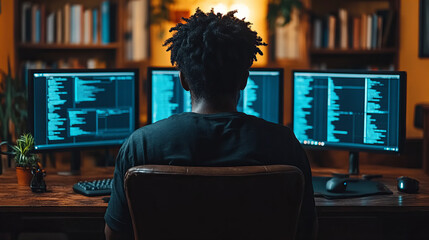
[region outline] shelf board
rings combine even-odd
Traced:
[[[92,50],[90,49],[99,50],[113,50],[117,49],[119,45],[118,43],[100,44],[43,44],[23,43],[19,43],[18,46],[19,49],[23,49],[30,50],[28,49],[39,50],[50,50],[48,49],[65,50],[85,49]]]
[[[397,50],[393,48],[382,48],[380,49],[371,49],[367,50],[359,49],[310,49],[310,54],[315,55],[357,55],[378,54],[393,54],[397,53]]]
[[[126,60],[124,63],[125,66],[129,66],[144,65],[148,64],[149,60],[145,59],[147,60],[137,60],[139,61]]]

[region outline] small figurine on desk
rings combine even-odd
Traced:
[[[44,169],[42,169],[42,167],[40,163],[36,164],[38,165],[37,168],[33,168],[32,171],[33,176],[30,185],[30,187],[33,192],[42,193],[42,192],[46,192],[46,184],[44,180],[44,178],[46,175],[46,173]]]

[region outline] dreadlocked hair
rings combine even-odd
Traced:
[[[182,18],[186,23],[179,23],[174,27],[170,29],[170,32],[176,31],[171,38],[167,39],[163,45],[168,47],[167,51],[171,51],[171,64],[177,67],[184,75],[195,98],[200,98],[215,99],[219,96],[236,92],[239,88],[237,79],[245,74],[257,58],[257,54],[264,55],[258,46],[266,45],[256,31],[252,31],[250,27],[251,23],[238,18],[233,15],[238,11],[231,11],[224,15],[220,13],[215,14],[212,8],[211,12],[206,13],[197,8],[195,14],[188,18]]]

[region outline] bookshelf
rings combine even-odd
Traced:
[[[120,36],[123,26],[120,20],[123,14],[121,8],[124,0],[112,0],[108,1],[100,0],[93,1],[73,0],[69,1],[61,0],[54,1],[26,0],[15,0],[14,6],[15,24],[15,63],[18,71],[17,75],[19,79],[24,79],[25,68],[74,68],[95,67],[101,68],[106,67],[120,67],[122,62],[122,45],[123,40]],[[101,22],[105,17],[112,18],[111,22]],[[98,62],[95,65],[90,63]]]
[[[79,0],[14,0],[14,44],[16,75],[25,87],[26,69],[36,68],[140,68],[140,87],[144,87],[145,72],[149,63],[148,56],[149,49],[148,16],[149,0],[95,0],[91,1]],[[141,124],[146,120],[146,104],[140,104]],[[136,51],[135,47],[139,47],[142,54],[133,56],[128,55]],[[140,96],[140,102],[146,101],[143,90]],[[139,36],[140,38],[133,41],[132,36]],[[142,24],[135,24],[138,20]]]
[[[311,68],[320,69],[363,69],[386,70],[393,70],[398,68],[399,43],[399,17],[400,0],[352,0],[348,1],[336,0],[329,0],[323,1],[311,0],[309,3],[309,22],[310,26],[308,34],[308,63]]]
[[[83,49],[91,49],[118,50],[119,45],[117,44],[119,43],[111,43],[102,45],[100,44],[50,44],[42,43],[38,44],[26,43],[18,43],[18,49],[22,49],[38,51],[36,50],[47,50],[51,49],[60,50]]]

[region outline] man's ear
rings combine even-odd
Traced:
[[[182,72],[181,70],[179,73],[180,82],[182,86],[186,91],[190,91],[189,85],[188,84],[183,73]]]
[[[244,90],[247,84],[247,82],[249,75],[249,71],[247,70],[242,76],[242,78],[240,80],[240,90]]]

